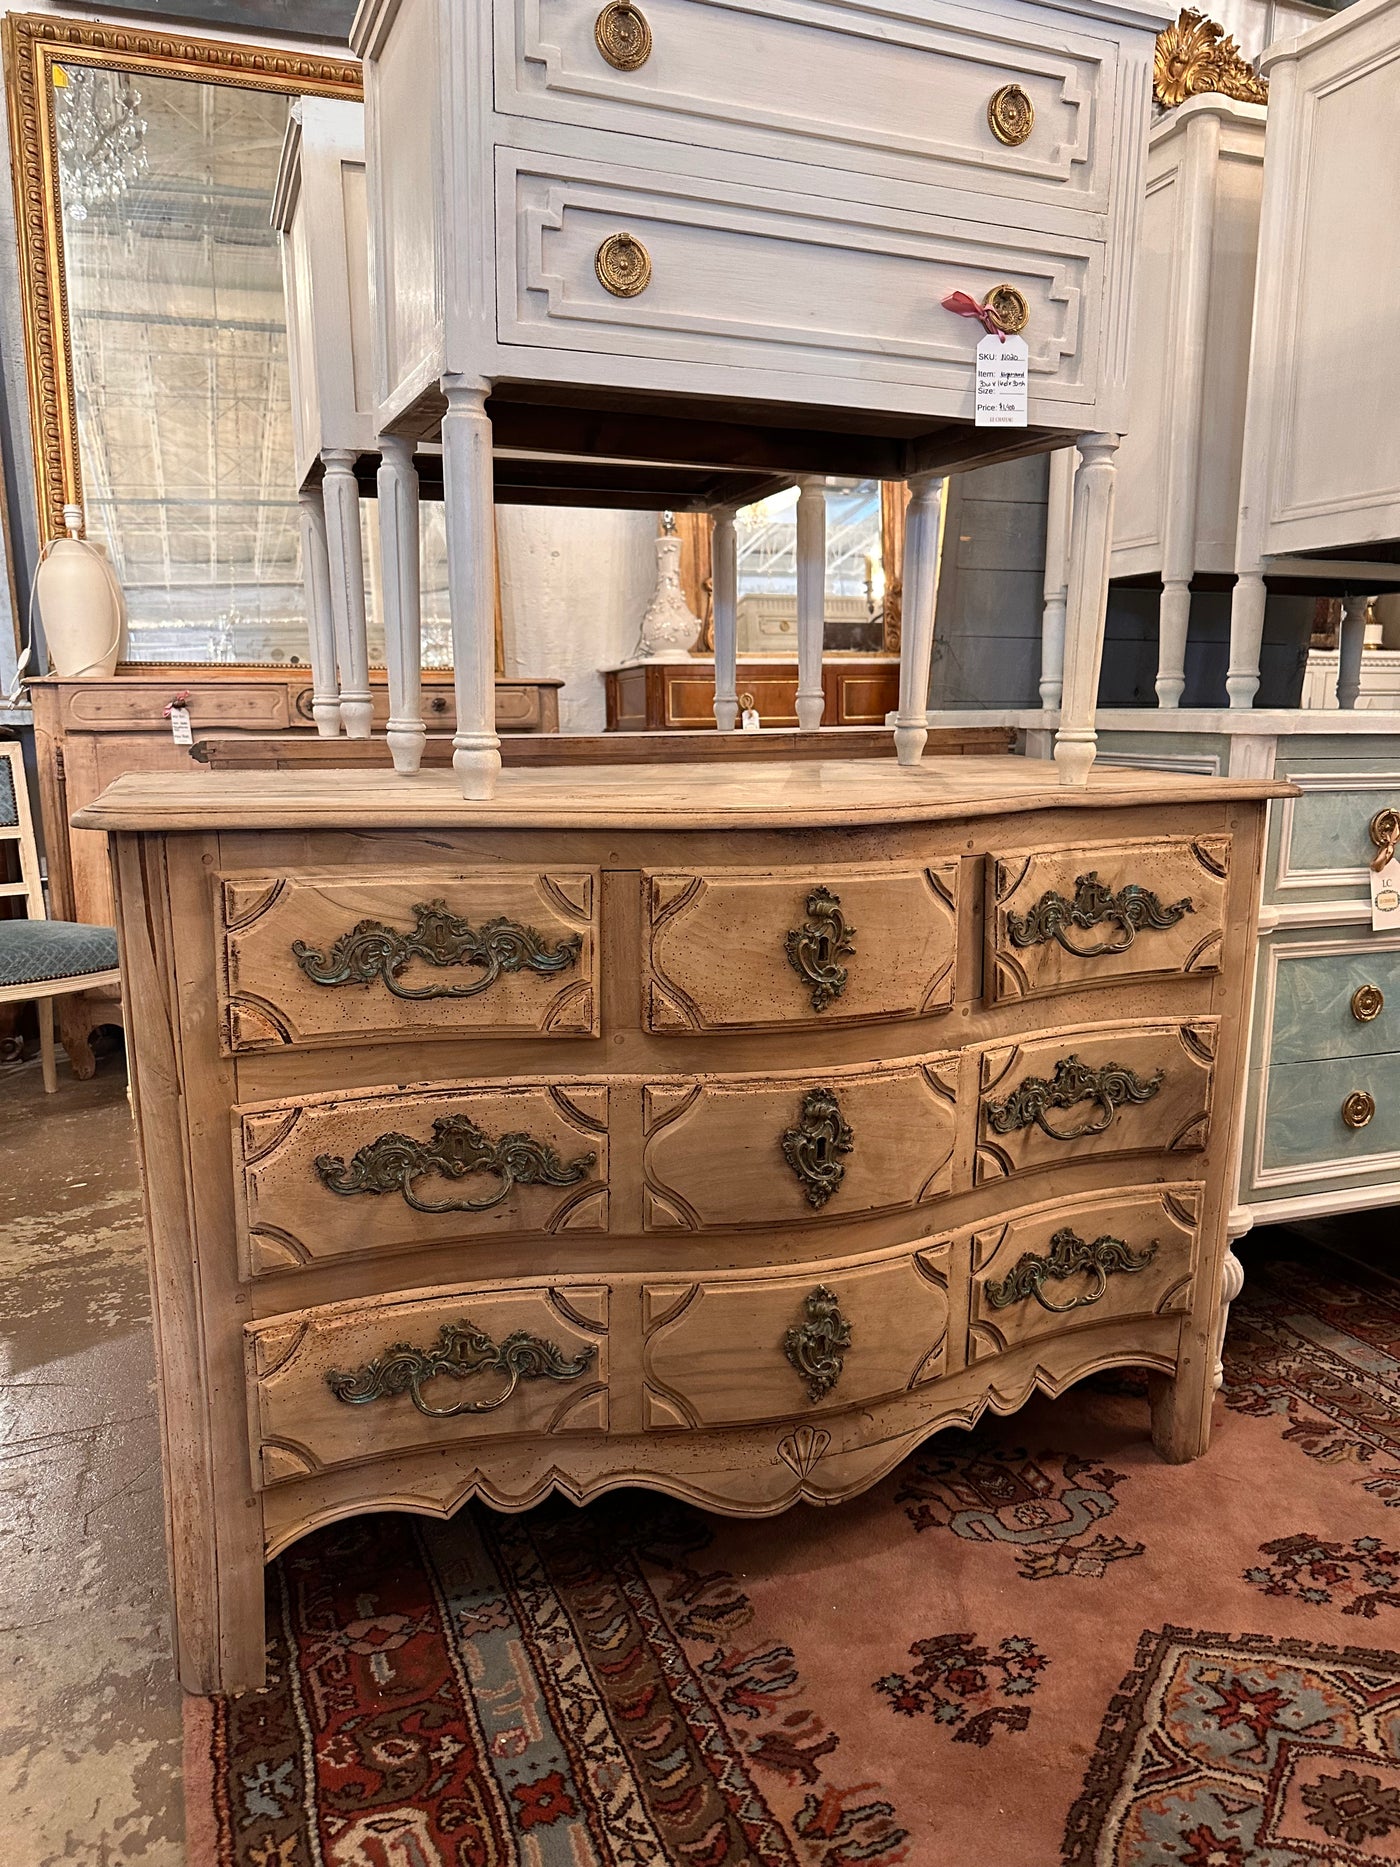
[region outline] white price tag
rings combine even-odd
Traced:
[[[1370,870],[1372,926],[1374,931],[1400,930],[1400,859],[1393,858],[1380,870]]]
[[[760,728],[760,716],[756,709],[749,708],[743,710],[741,714],[741,729],[746,732],[758,732]]]
[[[175,744],[190,747],[193,743],[189,711],[187,707],[174,705],[168,709],[172,738]]]
[[[976,356],[975,427],[1025,427],[1028,423],[1028,349],[1024,339],[1017,336],[1001,337],[989,334],[978,343]]]

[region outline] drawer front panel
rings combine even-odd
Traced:
[[[649,0],[643,9],[651,34],[651,53],[634,70],[619,70],[601,54],[594,30],[602,0],[497,0],[496,107],[507,114],[590,123],[710,148],[777,152],[839,169],[888,174],[989,194],[1101,205],[1092,122],[1096,95],[1113,85],[1114,46],[1066,31],[1052,36],[1018,20],[1014,48],[1001,31],[977,29],[973,14],[925,7],[924,18],[786,0],[756,8],[715,0]],[[1001,142],[988,122],[991,99],[1011,81],[1024,90],[1035,112],[1031,133],[1018,143]]]
[[[1329,1058],[1362,1057],[1400,1051],[1400,944],[1364,934],[1350,951],[1291,955],[1286,947],[1274,948],[1275,977],[1270,1060],[1274,1066]]]
[[[949,1252],[946,1246],[815,1265],[794,1273],[753,1272],[722,1278],[644,1282],[643,1287],[643,1420],[648,1428],[705,1428],[836,1411],[907,1391],[946,1372]]]
[[[974,1362],[1077,1327],[1182,1312],[1189,1307],[1197,1249],[1201,1186],[1184,1184],[1165,1187],[1129,1188],[1069,1201],[1061,1199],[1028,1208],[972,1232],[969,1360]]]
[[[550,1084],[498,1084],[487,1087],[420,1085],[396,1092],[337,1094],[254,1105],[235,1110],[235,1171],[241,1190],[249,1271],[260,1276],[355,1253],[517,1235],[607,1231],[608,1219],[608,1087],[604,1082],[572,1079]]]
[[[608,1291],[599,1285],[542,1285],[531,1287],[446,1289],[409,1298],[326,1305],[246,1327],[257,1483],[266,1484],[305,1477],[327,1468],[459,1440],[607,1430]]]
[[[1098,844],[999,853],[988,865],[988,995],[998,1002],[1154,974],[1211,972],[1219,970],[1230,847],[1229,836]]]
[[[220,890],[224,961],[222,1037],[226,1052],[240,1053],[297,1044],[341,1042],[365,1036],[451,1035],[590,1036],[597,1033],[597,995],[594,989],[598,872],[497,869],[404,873],[360,881],[339,875],[224,879]]]
[[[70,690],[65,698],[66,724],[70,730],[147,730],[170,735],[170,722],[164,711],[177,694],[186,694],[191,726],[197,737],[202,730],[274,731],[293,725],[287,686],[279,682],[223,682],[188,685],[176,679],[163,684],[121,679],[91,682],[91,686]]]
[[[1272,800],[1265,898],[1278,901],[1369,899],[1368,868],[1378,851],[1369,831],[1374,816],[1387,809],[1400,810],[1400,786],[1392,768],[1374,772],[1281,771],[1279,775],[1302,787],[1301,796]]]
[[[643,1018],[651,1032],[695,1032],[906,1017],[948,1009],[953,998],[959,862],[952,860],[922,870],[860,869],[647,872],[645,881],[648,922]]]
[[[1000,282],[1015,286],[1027,299],[1032,424],[1039,397],[1048,386],[1055,408],[1092,402],[1098,367],[1096,327],[1089,309],[1102,301],[1103,245],[1077,237],[869,207],[846,211],[762,187],[629,170],[591,161],[499,149],[498,224],[516,228],[515,252],[501,257],[498,312],[500,342],[636,357],[810,372],[967,391],[970,415],[976,347],[964,321],[941,308],[944,295],[961,290],[981,299]],[[613,296],[600,282],[596,263],[605,242],[623,231],[647,250],[650,280],[631,296]]]
[[[1307,1166],[1336,1171],[1400,1162],[1400,1053],[1273,1064],[1266,1073],[1261,1162],[1262,1174],[1296,1177],[1296,1170]],[[1343,1115],[1346,1106],[1354,1119],[1366,1117],[1360,1126],[1351,1126]],[[1349,1103],[1352,1097],[1366,1097],[1368,1104]]]
[[[958,1058],[941,1053],[889,1068],[857,1067],[829,1071],[675,1079],[649,1083],[644,1090],[644,1225],[649,1232],[724,1230],[831,1219],[912,1206],[951,1191]]]
[[[980,1057],[981,1094],[974,1176],[977,1183],[1065,1162],[1147,1152],[1182,1152],[1202,1149],[1207,1142],[1218,1020],[1205,1019],[1182,1023],[1082,1027],[1030,1038],[1016,1045],[988,1047]]]

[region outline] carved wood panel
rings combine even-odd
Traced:
[[[644,879],[647,920],[643,1014],[647,1029],[659,1033],[731,1030],[911,1017],[946,1010],[952,1003],[960,863],[955,859],[919,868],[822,866],[769,871],[715,870],[648,871]]]
[[[222,941],[221,1041],[226,1054],[380,1036],[443,1035],[596,1036],[598,999],[594,988],[598,871],[542,871],[501,867],[495,869],[399,871],[364,879],[331,874],[223,877],[219,892]]]
[[[974,1179],[978,1184],[1028,1170],[1080,1160],[1144,1152],[1184,1152],[1204,1148],[1208,1131],[1219,1020],[1201,1019],[1185,1022],[1083,1026],[1037,1035],[1018,1044],[987,1046],[979,1059],[980,1089]]]
[[[1219,970],[1231,839],[1221,835],[1005,851],[988,862],[988,997],[994,1001],[1029,997],[1150,974],[1211,972]]]
[[[255,1277],[360,1252],[533,1233],[606,1232],[609,1220],[608,1091],[605,1082],[566,1079],[547,1083],[502,1082],[480,1087],[423,1085],[392,1092],[337,1093],[249,1105],[235,1111],[235,1172],[240,1189],[245,1269]]]

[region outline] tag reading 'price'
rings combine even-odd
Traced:
[[[1373,868],[1370,872],[1372,923],[1373,931],[1387,931],[1400,928],[1400,859],[1393,857],[1378,871]]]
[[[980,427],[1025,427],[1028,423],[1027,405],[1028,389],[1028,349],[1024,339],[1016,336],[1003,338],[989,334],[976,347],[975,426]]]
[[[168,713],[173,742],[182,746],[191,746],[193,742],[189,709],[185,706],[171,704]]]

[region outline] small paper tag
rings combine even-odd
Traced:
[[[1028,348],[1024,339],[1016,336],[1003,338],[989,334],[978,343],[976,355],[975,423],[976,427],[1025,427],[1028,423]]]
[[[189,746],[193,744],[192,733],[189,711],[186,706],[173,705],[168,709],[168,713],[173,741],[176,745]]]
[[[1370,870],[1372,925],[1373,931],[1387,931],[1400,928],[1400,859],[1393,858],[1380,870]]]
[[[747,708],[741,712],[741,729],[746,732],[758,732],[760,728],[760,717],[757,709]]]

